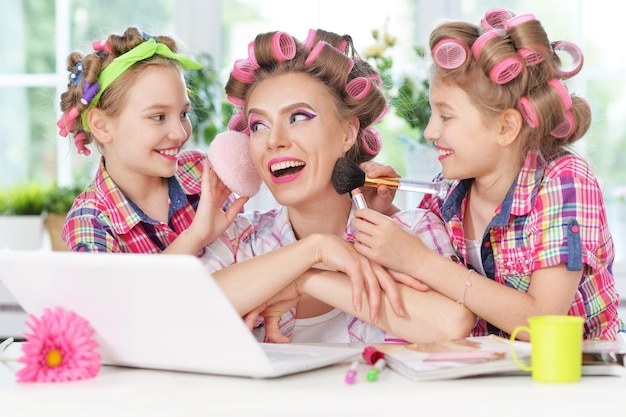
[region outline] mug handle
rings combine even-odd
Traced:
[[[517,326],[511,334],[510,338],[511,344],[510,343],[512,356],[515,362],[519,368],[525,371],[532,371],[531,366],[527,366],[521,363],[515,351],[515,342],[517,334],[521,331],[527,331],[530,335],[530,328],[525,326]]]

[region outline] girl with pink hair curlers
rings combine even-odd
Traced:
[[[438,148],[443,177],[453,181],[445,201],[426,195],[420,204],[444,220],[461,265],[452,262],[429,249],[415,236],[371,210],[358,210],[352,224],[357,229],[355,247],[358,252],[390,269],[407,274],[472,311],[479,317],[472,331],[473,335],[497,334],[506,337],[518,326],[526,325],[529,317],[548,314],[582,316],[585,320],[584,339],[613,339],[626,329],[617,311],[619,300],[612,271],[614,251],[601,189],[589,164],[569,148],[587,132],[591,122],[591,110],[586,100],[569,92],[564,81],[581,71],[583,59],[580,49],[570,42],[551,42],[542,25],[533,14],[516,15],[502,8],[488,11],[480,25],[454,21],[443,23],[431,31],[430,42],[434,62],[431,72],[430,101],[433,113],[424,134]],[[562,62],[572,62],[572,68],[563,68]],[[562,60],[563,53],[572,59]]]

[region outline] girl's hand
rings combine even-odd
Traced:
[[[406,229],[396,221],[386,216],[369,209],[355,210],[355,216],[352,221],[352,226],[356,228],[354,248],[361,254],[373,261],[404,275],[396,275],[400,282],[407,283],[407,276],[419,276],[416,266],[415,259],[419,259],[424,251],[430,251],[418,237]]]
[[[398,207],[392,204],[395,197],[396,190],[390,188],[385,185],[380,185],[376,187],[365,186],[361,189],[369,208],[387,215],[391,215],[399,211]],[[400,177],[393,167],[372,161],[360,163],[360,168],[365,172],[367,176],[371,178],[384,177],[391,177],[395,178]]]
[[[221,234],[227,229],[234,220],[238,213],[242,211],[244,204],[250,199],[247,197],[238,197],[227,209],[225,213],[222,209],[224,203],[233,192],[228,188],[211,168],[207,158],[202,161],[203,171],[201,181],[201,192],[196,214],[189,228],[189,234],[194,236],[201,248],[211,243]]]

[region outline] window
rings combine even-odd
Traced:
[[[97,152],[89,158],[78,156],[66,139],[57,137],[58,97],[67,83],[64,59],[72,49],[90,50],[92,41],[131,25],[157,33],[170,33],[182,40],[194,51],[209,52],[219,64],[224,81],[234,60],[245,55],[248,43],[259,32],[282,29],[304,40],[309,28],[322,28],[352,35],[361,53],[374,42],[371,33],[373,29],[386,30],[399,41],[393,49],[394,69],[398,73],[412,69],[416,58],[412,50],[415,45],[426,46],[428,33],[435,23],[445,18],[478,20],[490,7],[506,7],[520,13],[532,12],[544,23],[552,40],[566,39],[577,43],[585,54],[585,67],[567,86],[586,97],[592,106],[594,118],[590,131],[577,147],[578,151],[590,161],[604,189],[610,223],[617,248],[617,271],[626,261],[626,201],[617,194],[626,187],[626,166],[619,157],[626,153],[626,135],[622,121],[626,100],[626,58],[619,51],[621,14],[606,12],[620,9],[618,0],[606,0],[600,8],[593,0],[522,1],[518,0],[445,0],[438,2],[414,0],[387,0],[382,8],[377,2],[316,0],[296,5],[290,0],[235,0],[206,2],[193,0],[136,0],[132,1],[58,0],[51,2],[24,0],[18,2],[0,1],[0,27],[5,35],[0,46],[0,104],[3,132],[0,136],[0,186],[28,178],[58,180],[62,183],[70,183],[77,177],[90,178]],[[383,133],[385,142],[383,158],[406,176],[406,144],[393,131],[407,132],[401,121],[392,120]]]

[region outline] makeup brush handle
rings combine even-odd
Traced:
[[[436,194],[439,198],[444,199],[447,193],[449,187],[447,181],[443,180],[437,182],[421,181],[399,178],[385,177],[371,178],[367,177],[364,185],[372,186],[385,185],[391,188],[406,191],[431,194]]]

